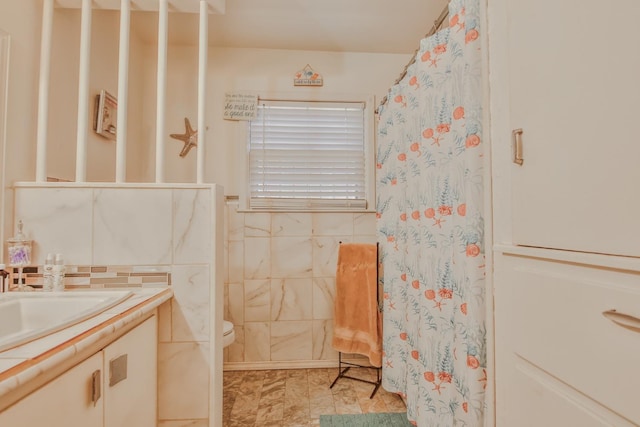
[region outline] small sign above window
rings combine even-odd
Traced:
[[[308,63],[304,68],[296,73],[294,79],[294,86],[323,86],[323,80],[322,76],[313,70]]]
[[[242,120],[247,121],[255,119],[258,99],[258,95],[237,93],[225,93],[225,101],[223,118],[226,120]]]

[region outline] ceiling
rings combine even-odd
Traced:
[[[288,49],[345,52],[397,53],[413,53],[418,46],[419,40],[431,30],[446,4],[446,0],[227,0],[225,14],[210,14],[209,25],[209,45],[219,47]],[[171,13],[169,17],[169,39],[172,44],[197,45],[198,41],[198,25],[199,19],[197,14]],[[154,43],[157,38],[157,14],[153,12],[135,12],[131,16],[132,28],[145,42]]]

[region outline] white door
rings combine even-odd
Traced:
[[[587,1],[575,0],[509,0],[508,5],[508,45],[510,117],[512,129],[522,128],[523,166],[512,164],[513,214],[513,242],[522,245],[621,255],[640,256],[640,57],[637,30],[640,17],[640,2],[635,0]]]

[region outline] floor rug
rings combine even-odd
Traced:
[[[320,415],[320,427],[403,427],[412,426],[407,419],[407,413],[370,413],[366,414],[352,414],[330,415]]]

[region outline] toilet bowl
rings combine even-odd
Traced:
[[[235,341],[235,334],[234,327],[233,323],[230,322],[225,320],[223,323],[223,347],[226,347]]]

